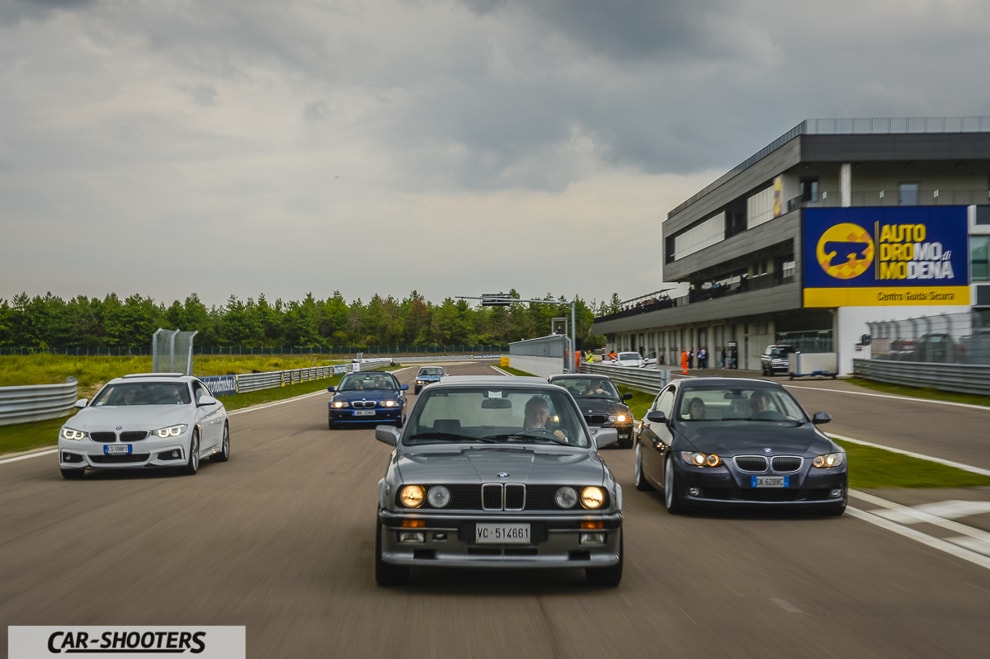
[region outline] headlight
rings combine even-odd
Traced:
[[[681,458],[687,463],[693,466],[702,467],[716,467],[722,464],[721,457],[716,454],[708,454],[699,452],[681,451]]]
[[[447,487],[439,485],[430,487],[427,493],[427,499],[430,505],[435,508],[442,508],[447,506],[451,500],[451,495],[450,491]]]
[[[160,438],[167,438],[180,436],[186,432],[188,426],[184,423],[158,429],[152,432]]]
[[[554,497],[555,502],[560,508],[569,509],[575,506],[578,499],[577,492],[571,487],[566,486],[558,488]]]
[[[402,505],[408,508],[418,508],[422,506],[425,496],[425,488],[418,485],[406,485],[401,488],[399,492],[399,499]]]
[[[595,486],[590,486],[582,489],[581,494],[581,503],[584,508],[594,510],[601,508],[604,504],[606,499],[605,493],[602,488]]]
[[[391,408],[399,406],[398,405],[398,401],[392,400],[387,400],[382,402],[382,405],[387,408]]]
[[[615,417],[614,423],[620,424],[624,424],[631,420],[631,417],[624,414],[620,414]]]
[[[70,428],[71,427],[63,427],[60,432],[60,436],[65,439],[77,441],[85,439],[88,437],[88,433]]]
[[[344,408],[348,406],[348,402],[344,401],[333,401],[331,405],[335,409],[340,409]]]
[[[426,382],[423,380],[418,380],[420,379],[416,380],[416,384],[418,385],[422,385]]]
[[[814,456],[812,463],[815,468],[822,468],[824,469],[840,467],[845,463],[845,454],[840,452]]]

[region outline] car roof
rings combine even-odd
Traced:
[[[431,390],[436,391],[441,388],[456,387],[467,387],[488,386],[502,388],[510,387],[531,388],[540,388],[556,390],[560,387],[549,383],[546,379],[534,376],[506,376],[452,375],[446,377],[438,383],[429,385]]]
[[[114,378],[107,383],[119,383],[128,381],[165,382],[183,381],[188,382],[199,378],[181,373],[136,373],[132,374],[126,374],[120,377]]]
[[[693,389],[725,387],[728,388],[750,388],[783,389],[784,387],[780,383],[756,378],[746,378],[716,377],[699,377],[679,379],[672,384],[677,384],[679,388],[688,390]]]
[[[549,376],[549,380],[553,380],[562,378],[573,379],[610,379],[607,375],[586,373],[577,373],[569,374],[563,373],[565,374],[556,374]]]

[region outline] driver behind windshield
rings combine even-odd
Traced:
[[[535,395],[527,401],[525,408],[524,431],[531,430],[543,430],[550,432],[547,424],[549,417],[549,412],[548,405],[545,399],[539,395]],[[551,433],[560,440],[566,440],[566,436],[564,432],[558,428]]]

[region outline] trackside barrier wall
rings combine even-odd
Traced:
[[[70,378],[65,384],[0,387],[0,426],[4,426],[58,418],[69,415],[79,397],[77,380]],[[216,397],[296,384],[321,379],[328,379],[354,370],[354,363],[347,364],[261,373],[217,376],[205,376],[200,378]],[[376,368],[392,365],[392,358],[361,359],[361,365]]]
[[[608,376],[613,382],[626,385],[654,395],[671,381],[671,368],[646,368],[628,367],[606,364],[585,362],[581,366],[581,372]]]
[[[567,359],[569,344],[569,339],[561,334],[509,343],[509,361],[512,368],[543,377],[574,370],[567,368]]]
[[[67,415],[78,398],[78,382],[70,377],[64,384],[0,387],[0,426],[11,425],[58,418]]]
[[[853,370],[855,376],[878,381],[915,387],[929,387],[941,390],[971,394],[990,395],[990,366],[967,364],[945,364],[921,362],[893,361],[870,359],[853,359]]]

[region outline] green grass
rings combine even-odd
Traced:
[[[929,400],[933,400],[962,403],[983,406],[990,406],[990,397],[978,394],[969,394],[953,392],[927,387],[913,387],[864,379],[864,378],[848,378],[849,383],[877,392]]]

